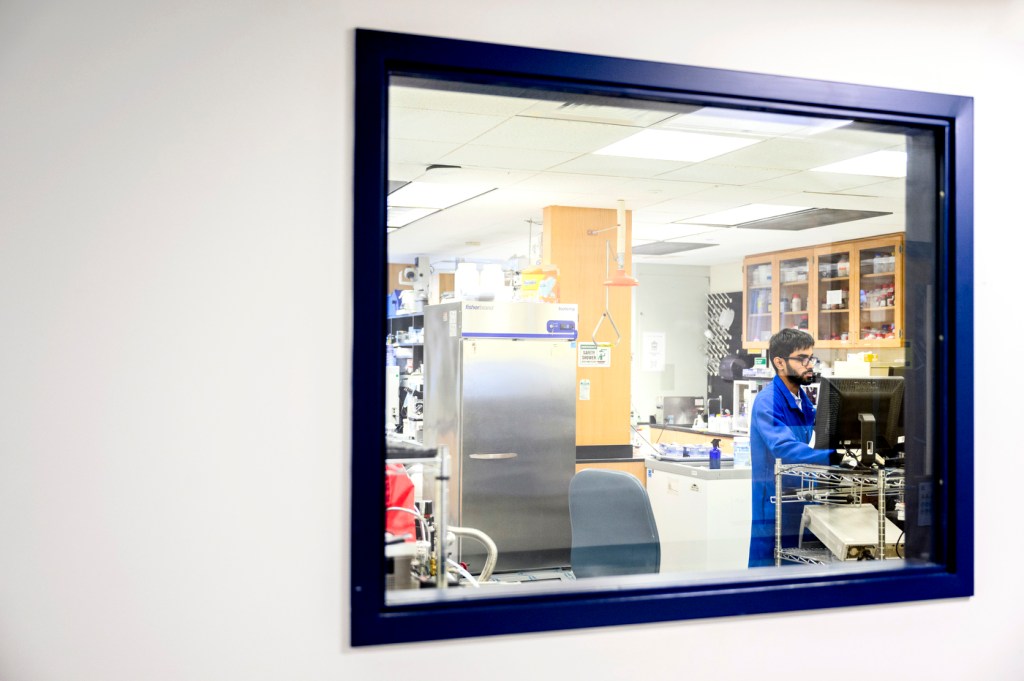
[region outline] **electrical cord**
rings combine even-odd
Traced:
[[[653,449],[658,449],[654,446],[660,442],[661,438],[664,435],[665,429],[661,428],[658,438],[652,443],[650,439],[646,438],[640,430],[635,426],[631,424],[631,429],[645,442]]]

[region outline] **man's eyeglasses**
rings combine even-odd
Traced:
[[[786,357],[785,359],[799,362],[803,367],[816,366],[820,362],[819,358],[813,356],[799,355],[797,356]]]

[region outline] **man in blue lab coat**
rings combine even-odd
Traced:
[[[773,381],[755,396],[750,418],[750,435],[752,478],[752,523],[748,563],[750,567],[774,565],[775,525],[775,508],[771,498],[775,493],[774,467],[777,459],[786,464],[798,463],[828,465],[834,450],[811,448],[815,417],[815,407],[802,387],[811,384],[815,380],[814,371],[818,361],[812,354],[814,339],[809,333],[794,329],[783,329],[772,337],[769,344],[768,357],[776,372]],[[803,504],[786,504],[783,509],[783,546],[796,546]]]

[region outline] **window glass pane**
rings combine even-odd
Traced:
[[[388,603],[521,595],[629,584],[683,584],[765,578],[777,571],[898,570],[910,564],[944,559],[933,529],[937,160],[935,136],[928,131],[841,115],[813,116],[693,102],[601,97],[589,94],[394,77],[389,89],[387,250],[389,267],[386,370],[387,506]],[[442,454],[448,453],[446,485],[438,482]]]

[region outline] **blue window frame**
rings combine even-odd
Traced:
[[[972,204],[973,102],[971,98],[399,34],[358,30],[357,48],[354,208],[354,298],[351,495],[351,644],[363,645],[848,606],[968,596],[973,593],[973,270]],[[934,262],[934,374],[935,484],[933,502],[936,546],[930,562],[888,571],[815,575],[773,573],[757,582],[720,580],[711,584],[667,585],[661,582],[601,590],[542,592],[525,596],[393,605],[386,604],[382,539],[384,529],[382,472],[384,457],[384,348],[381,340],[386,324],[387,251],[386,232],[388,86],[394,76],[447,79],[484,85],[525,86],[596,95],[741,107],[801,115],[851,116],[863,121],[906,126],[929,133],[936,165],[919,171],[937,174],[938,199],[920,208],[937,227]]]

